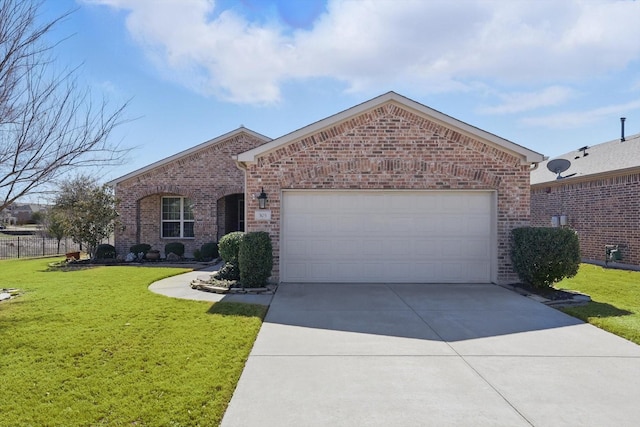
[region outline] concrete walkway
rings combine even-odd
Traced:
[[[220,294],[191,289],[190,283],[200,276],[210,276],[213,272],[217,271],[222,267],[223,263],[219,263],[199,270],[189,272],[166,278],[151,284],[148,289],[153,292],[159,294],[174,298],[215,302],[237,302],[253,304],[270,305],[273,295],[251,294]]]
[[[278,289],[222,423],[223,427],[274,426],[637,426],[640,418],[640,346],[584,323],[535,301],[494,285],[398,285],[283,284]]]

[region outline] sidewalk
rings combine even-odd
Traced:
[[[174,298],[215,302],[233,302],[264,305],[268,306],[271,302],[273,295],[251,294],[219,294],[192,289],[190,286],[191,281],[201,276],[208,276],[222,267],[222,262],[215,265],[209,266],[203,269],[181,274],[163,279],[153,283],[149,286],[149,290],[155,293]]]

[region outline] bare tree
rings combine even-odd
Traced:
[[[44,193],[59,177],[80,168],[121,164],[129,150],[109,141],[108,136],[116,126],[123,122],[123,113],[127,103],[112,109],[105,100],[95,104],[89,89],[80,88],[77,76],[78,68],[58,70],[52,56],[59,43],[47,41],[47,36],[55,25],[69,16],[70,12],[43,24],[38,22],[40,2],[28,0],[0,0],[0,211],[22,196]]]

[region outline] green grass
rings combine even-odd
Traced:
[[[211,303],[173,299],[151,293],[147,288],[151,282],[189,270],[170,268],[100,267],[71,271],[46,271],[51,259],[0,261],[0,287],[14,287],[24,290],[23,296],[0,304],[0,375],[3,384],[0,388],[0,426],[210,426],[219,424],[237,383],[266,311],[262,306],[226,303]]]
[[[562,309],[567,313],[592,324],[636,343],[640,345],[640,272],[611,269],[607,269],[594,265],[582,264],[577,275],[573,278],[565,279],[557,284],[555,288],[576,290],[591,295],[592,302],[584,306]]]

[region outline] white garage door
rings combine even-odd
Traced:
[[[357,282],[436,283],[486,283],[491,281],[492,272],[494,231],[493,192],[444,191],[284,191],[282,209],[281,262],[281,280],[285,282]]]

